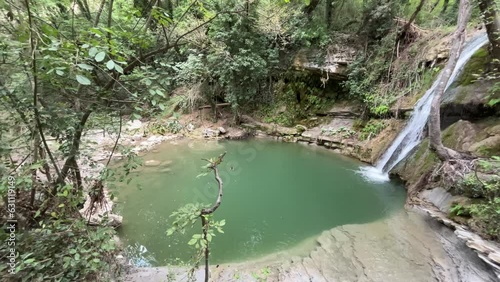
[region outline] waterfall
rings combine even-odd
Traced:
[[[362,167],[359,172],[371,181],[389,181],[388,172],[393,168],[411,152],[422,140],[424,133],[424,128],[427,122],[430,112],[431,104],[435,94],[435,90],[442,75],[442,71],[430,88],[426,92],[424,96],[419,100],[415,106],[412,114],[405,127],[396,138],[391,145],[377,162],[375,167]],[[473,54],[488,42],[487,34],[482,34],[465,44],[456,66],[446,86],[445,91],[446,91],[463,69],[464,65],[469,61]]]

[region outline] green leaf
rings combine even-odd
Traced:
[[[94,47],[93,47],[89,49],[89,56],[91,57],[95,57],[98,52],[98,49]]]
[[[155,90],[156,94],[164,98],[165,98],[165,94],[160,90],[156,90],[156,92]]]
[[[101,62],[105,59],[106,53],[104,51],[100,51],[102,52],[97,53],[94,58],[97,62]]]
[[[86,77],[82,75],[76,75],[76,80],[82,85],[90,85],[91,83],[91,81]]]
[[[224,219],[219,222],[219,226],[224,226],[226,223],[225,219]]]
[[[123,74],[123,69],[120,65],[116,64],[115,63],[115,67],[114,65],[116,71],[122,74]]]
[[[94,68],[93,66],[85,64],[78,64],[77,66],[83,70],[93,70]]]
[[[106,67],[110,70],[114,69],[115,68],[115,64],[113,60],[109,60],[106,64]]]
[[[211,234],[207,234],[207,238],[208,242],[211,242],[212,240],[212,235]]]
[[[488,103],[487,102],[488,106],[492,107],[496,105],[498,103],[500,103],[500,99],[491,99]]]
[[[188,245],[192,245],[196,244],[198,240],[194,238],[192,239],[188,242]]]
[[[89,71],[93,70],[93,66],[87,64],[81,63],[82,64],[77,64],[78,67],[84,70],[89,70]]]
[[[56,69],[55,71],[57,75],[62,76],[64,76],[65,73],[63,71],[59,70]]]

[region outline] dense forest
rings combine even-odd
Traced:
[[[2,276],[13,281],[107,281],[121,276],[122,266],[115,257],[122,251],[114,240],[115,228],[105,224],[89,224],[91,220],[79,212],[88,198],[91,210],[106,201],[105,189],[130,180],[130,172],[141,165],[141,159],[130,147],[120,145],[120,135],[126,123],[137,119],[149,124],[143,135],[181,133],[189,127],[182,122],[182,116],[208,108],[210,123],[224,119],[228,125],[236,128],[252,119],[285,127],[319,125],[316,118],[338,103],[344,102],[358,104],[361,113],[353,129],[329,132],[362,141],[372,139],[389,126],[390,120],[402,118],[407,113],[394,107],[404,99],[414,102],[430,87],[440,70],[445,70],[431,113],[429,126],[430,148],[445,165],[441,169],[453,178],[472,172],[475,164],[482,163],[486,170],[498,169],[497,152],[491,152],[482,160],[442,144],[440,100],[470,30],[486,29],[490,43],[486,50],[489,60],[484,69],[473,74],[471,80],[495,82],[489,91],[487,112],[498,115],[498,74],[500,17],[495,0],[196,0],[64,0],[22,1],[0,0],[0,183],[2,228],[0,254]],[[454,212],[470,214],[482,220],[478,233],[497,241],[500,230],[500,190],[498,178],[474,181],[467,179],[468,190],[482,184],[481,203],[468,209],[455,205]],[[118,136],[111,152],[93,174],[83,171],[96,166],[89,160],[90,151],[81,151],[83,137],[95,129]],[[429,56],[428,43],[447,37],[446,56]],[[337,73],[305,67],[304,58],[313,66],[333,63],[342,70]],[[114,154],[119,154],[125,162],[121,168],[110,166]]]

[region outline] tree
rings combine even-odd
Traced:
[[[463,157],[463,155],[451,149],[444,146],[441,139],[441,131],[440,108],[441,98],[443,95],[447,84],[456,65],[462,49],[465,38],[466,27],[470,14],[470,5],[469,0],[460,0],[457,27],[453,37],[452,46],[450,52],[449,59],[439,79],[435,94],[432,101],[431,108],[430,117],[428,122],[429,128],[430,148],[435,152],[441,160],[457,159]]]
[[[333,0],[325,0],[325,20],[327,28],[330,28],[331,24],[332,15],[333,5]]]
[[[217,221],[210,220],[213,214],[220,206],[222,202],[223,192],[223,182],[219,174],[218,167],[222,162],[226,154],[226,151],[217,158],[207,159],[203,159],[208,162],[206,168],[213,171],[215,179],[218,185],[218,194],[215,202],[212,206],[200,208],[201,204],[189,204],[172,213],[171,217],[175,217],[172,227],[167,230],[167,235],[171,235],[177,231],[183,232],[186,226],[189,224],[193,226],[197,218],[201,218],[202,230],[202,234],[194,234],[192,238],[188,243],[190,245],[194,245],[199,251],[198,255],[195,260],[194,266],[191,272],[192,274],[202,258],[204,259],[205,282],[209,282],[209,262],[210,248],[209,246],[213,236],[215,236],[214,229],[218,230],[219,233],[223,233],[222,228],[225,224],[225,220]]]
[[[306,18],[310,21],[312,18],[312,14],[314,10],[315,10],[318,5],[320,1],[321,0],[311,0],[308,5],[306,5],[303,9],[303,13],[308,17]]]
[[[495,0],[479,0],[479,7],[481,11],[483,19],[486,29],[489,41],[490,41],[491,45],[490,44],[492,58],[496,60],[500,60],[500,20],[497,9],[496,5]],[[498,65],[498,61],[495,63]]]

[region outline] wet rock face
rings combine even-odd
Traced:
[[[444,94],[441,106],[442,128],[445,128],[459,120],[463,120],[476,121],[486,117],[495,116],[500,116],[500,102],[493,106],[488,105],[489,101],[497,96],[491,94],[490,90],[497,81],[482,81],[467,85],[459,86],[450,89]]]

